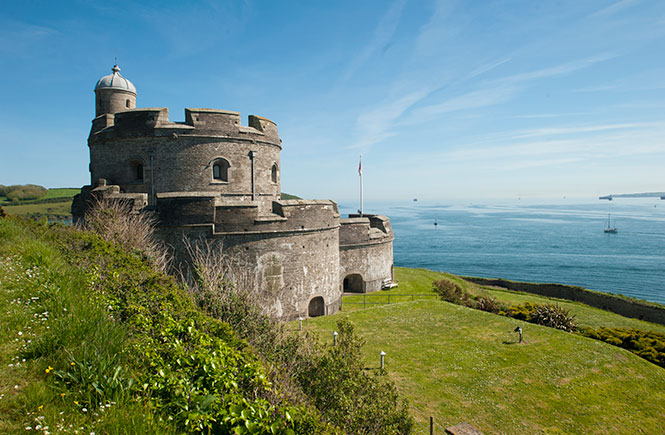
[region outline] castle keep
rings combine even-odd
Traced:
[[[92,196],[128,201],[135,211],[154,210],[158,218],[158,234],[174,248],[176,257],[184,258],[183,236],[222,241],[224,252],[238,259],[252,271],[257,290],[269,295],[269,311],[281,319],[323,315],[338,311],[343,291],[371,292],[393,284],[393,235],[388,217],[377,215],[350,215],[348,219],[340,218],[336,202],[328,200],[280,200],[280,154],[282,143],[275,123],[266,118],[250,115],[247,126],[241,125],[240,113],[213,109],[185,109],[185,122],[170,122],[167,108],[136,108],[137,93],[133,84],[121,75],[116,64],[111,74],[101,78],[95,87],[96,111],[89,138],[91,185],[84,187],[71,206],[75,221],[82,220]]]

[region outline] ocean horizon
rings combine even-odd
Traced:
[[[394,265],[400,267],[423,268],[460,275],[534,282],[568,284],[608,293],[620,294],[665,304],[665,202],[656,198],[623,198],[612,201],[580,199],[516,199],[511,200],[385,201],[367,202],[363,211],[389,216],[395,234],[394,249]],[[339,203],[342,216],[355,212],[358,206],[349,201]],[[608,215],[618,231],[614,234],[603,232],[608,223]]]

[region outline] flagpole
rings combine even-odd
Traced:
[[[360,208],[359,212],[362,217],[363,211],[363,188],[362,167],[362,156],[360,156],[359,165],[359,170],[358,168],[359,173],[360,183]]]

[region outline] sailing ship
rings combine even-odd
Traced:
[[[610,214],[608,214],[608,216],[607,227],[603,229],[605,233],[617,233],[618,231],[616,227],[617,226],[611,226],[610,218]]]

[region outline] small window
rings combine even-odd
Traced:
[[[230,166],[228,162],[224,159],[219,159],[214,162],[213,167],[213,180],[228,182],[228,170]]]
[[[271,180],[273,183],[277,183],[277,170],[278,172],[277,165],[275,164],[273,164],[271,171]]]
[[[136,181],[143,181],[144,179],[144,169],[143,164],[140,164],[140,163],[136,165]]]
[[[130,101],[128,98],[126,101],[126,108],[130,108]]]

